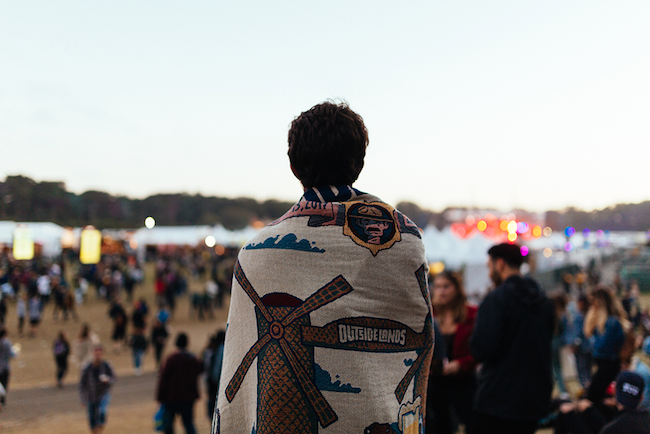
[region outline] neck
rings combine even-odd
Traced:
[[[507,279],[512,276],[521,276],[520,270],[511,268],[507,268],[501,273],[501,277],[504,282]]]

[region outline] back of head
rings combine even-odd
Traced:
[[[187,348],[188,344],[188,337],[186,333],[180,332],[177,337],[175,344],[178,349],[184,350]]]
[[[368,143],[368,134],[362,118],[348,107],[346,103],[335,104],[331,102],[324,102],[313,107],[299,116],[292,122],[288,136],[289,149],[288,153],[294,172],[305,188],[332,185],[351,185],[358,177],[363,167],[365,154]]]
[[[637,407],[643,398],[643,394],[645,385],[642,377],[637,373],[629,371],[619,373],[616,383],[616,399],[620,404],[629,409],[633,409]]]
[[[496,245],[492,247],[488,250],[488,255],[494,260],[499,259],[503,259],[506,264],[510,267],[516,269],[520,268],[524,261],[524,257],[521,252],[521,248],[517,244],[501,243],[503,244]]]

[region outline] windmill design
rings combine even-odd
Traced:
[[[257,318],[259,339],[248,351],[229,383],[225,391],[226,398],[232,402],[254,360],[258,357],[258,396],[266,401],[258,403],[257,433],[293,432],[316,433],[318,421],[322,427],[326,427],[338,420],[337,416],[314,382],[313,361],[313,347],[304,346],[301,341],[301,326],[310,325],[309,314],[327,304],[351,292],[354,288],[340,275],[318,290],[304,301],[290,295],[276,293],[260,298],[237,261],[234,271],[234,276],[255,306]],[[278,418],[279,414],[287,417]]]

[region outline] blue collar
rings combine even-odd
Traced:
[[[348,185],[341,185],[337,186],[328,186],[314,187],[306,190],[303,196],[303,200],[314,202],[343,202],[348,201],[358,196],[366,194]]]

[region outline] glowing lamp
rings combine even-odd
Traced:
[[[597,230],[596,233],[597,238],[601,239],[603,236],[604,232],[601,230]]]
[[[216,244],[216,240],[213,236],[209,235],[211,236],[207,236],[204,241],[206,245],[206,246],[211,248],[215,246]]]
[[[587,238],[590,234],[591,233],[590,229],[586,228],[582,231],[583,237]]]
[[[507,220],[503,220],[499,222],[499,227],[501,231],[506,232],[508,229],[508,222]]]
[[[525,234],[528,230],[528,224],[524,222],[520,222],[518,223],[517,224],[517,229],[516,231],[520,234]]]
[[[546,237],[550,237],[552,233],[552,229],[548,226],[543,229],[543,235]]]
[[[33,233],[31,228],[18,226],[14,231],[13,236],[13,255],[16,260],[31,260],[34,256],[34,246]]]
[[[507,227],[507,231],[510,233],[516,233],[517,231],[517,222],[513,220],[513,221],[508,222]]]
[[[216,255],[221,256],[225,254],[225,250],[224,246],[220,245],[216,245],[215,248],[215,254],[218,254]]]
[[[573,244],[574,243],[568,242],[566,244],[565,242],[564,249],[567,253],[568,252],[572,251],[574,247]]]
[[[477,229],[482,232],[486,230],[487,229],[487,225],[486,221],[482,220],[480,220],[477,224]]]
[[[509,234],[508,232],[507,239],[511,242],[512,242],[516,241],[517,237],[517,234],[514,232],[510,232]]]
[[[542,230],[540,226],[535,226],[532,231],[532,233],[533,237],[538,238],[540,238],[542,234]]]
[[[100,231],[91,226],[90,226],[82,231],[80,245],[80,262],[83,264],[95,264],[99,263],[101,256],[101,245],[102,237]]]
[[[444,271],[445,269],[445,265],[443,262],[437,261],[439,262],[434,262],[429,264],[430,275],[431,274],[436,275]]]
[[[552,256],[552,252],[553,253],[551,248],[545,248],[543,251],[543,253],[544,257],[549,258]]]
[[[529,248],[526,246],[521,246],[520,250],[522,255],[523,256],[527,256],[529,253]]]
[[[145,219],[144,223],[146,228],[151,229],[155,226],[156,223],[154,218],[150,216],[149,216]]]
[[[565,228],[565,234],[567,237],[571,237],[575,234],[575,230],[574,228],[569,226],[570,227]]]

